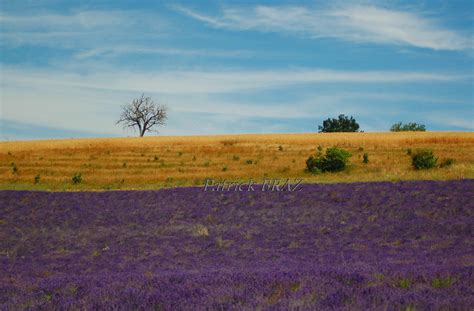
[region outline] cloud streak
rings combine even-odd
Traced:
[[[113,47],[106,47],[87,50],[82,51],[75,54],[75,58],[80,60],[92,58],[99,56],[101,57],[106,56],[112,57],[130,54],[139,54],[148,55],[153,54],[177,56],[199,57],[232,58],[249,58],[255,56],[255,52],[243,50],[221,50],[223,51],[216,50],[208,51],[210,50],[187,49],[141,46],[132,46],[121,45]]]
[[[316,9],[294,6],[263,6],[232,8],[224,8],[220,16],[211,16],[205,15],[183,6],[174,6],[176,11],[216,28],[244,31],[279,32],[305,36],[315,39],[320,38],[334,38],[353,42],[404,45],[437,50],[453,50],[458,51],[472,49],[472,38],[444,28],[438,25],[432,20],[420,14],[371,6],[350,6],[334,8]]]
[[[125,35],[128,44],[137,44],[145,42],[151,38],[158,38],[164,36],[171,27],[165,18],[159,15],[138,11],[113,10],[107,11],[82,11],[54,13],[49,12],[30,15],[0,13],[0,42],[4,43],[4,48],[11,48],[28,45],[68,48],[83,48],[114,45],[123,42]]]
[[[68,86],[109,90],[147,92],[158,92],[166,94],[180,93],[185,94],[200,94],[230,93],[240,91],[256,91],[301,85],[332,83],[397,83],[454,82],[466,80],[471,76],[424,72],[384,71],[342,71],[319,69],[281,70],[266,70],[262,71],[248,70],[192,71],[133,72],[116,70],[112,71],[95,70],[94,73],[84,75],[51,71],[35,70],[21,70],[13,68],[3,68],[4,77],[2,83],[7,84],[11,83],[29,85],[45,85]]]
[[[97,58],[107,58],[132,55],[165,55],[186,57],[217,58],[250,58],[256,56],[255,52],[247,50],[210,50],[204,49],[168,47],[160,41],[166,41],[177,25],[172,26],[165,18],[159,15],[138,11],[116,11],[77,11],[67,14],[44,13],[36,15],[22,15],[0,14],[0,41],[5,49],[9,49],[25,45],[43,46],[69,49],[73,50],[73,59],[82,60]]]
[[[24,15],[0,14],[0,22],[5,32],[51,32],[66,32],[78,33],[87,31],[108,30],[120,28],[121,29],[131,27],[145,29],[152,31],[160,29],[164,26],[164,21],[159,16],[146,13],[139,11],[108,10],[110,11],[76,11],[69,14],[46,13],[31,15]]]

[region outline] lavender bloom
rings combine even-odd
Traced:
[[[0,310],[65,310],[69,309],[120,310],[316,310],[470,310],[474,304],[473,269],[474,180],[432,181],[305,185],[300,192],[205,192],[199,187],[168,189],[156,191],[58,192],[0,191]]]

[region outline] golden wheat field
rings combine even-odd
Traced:
[[[207,178],[245,181],[251,178],[258,182],[266,178],[301,178],[308,183],[419,180],[438,180],[474,178],[474,132],[392,132],[386,133],[321,133],[299,134],[254,134],[242,135],[123,138],[80,139],[0,142],[0,189],[61,190],[151,189],[179,186],[202,185]],[[305,171],[306,158],[315,153],[318,145],[324,147],[339,146],[352,152],[348,169],[342,172],[313,175]],[[455,164],[447,168],[436,168],[428,170],[414,170],[411,165],[411,159],[406,150],[431,148],[440,161],[446,158],[454,158]],[[71,179],[76,173],[82,176],[81,182],[74,184]],[[369,164],[364,164],[361,158],[364,153],[369,154]]]

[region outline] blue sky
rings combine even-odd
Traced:
[[[425,1],[175,1],[78,1],[2,1],[0,17],[1,140],[83,137],[134,136],[135,132],[115,126],[123,105],[143,93],[170,107],[168,124],[159,130],[159,135],[187,135],[241,133],[314,132],[324,119],[342,114],[355,116],[364,131],[386,131],[397,121],[424,123],[429,130],[470,131],[474,130],[474,55],[473,51],[474,7],[471,1],[433,0]]]

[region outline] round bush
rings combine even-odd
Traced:
[[[438,159],[433,154],[432,150],[427,149],[425,150],[419,150],[415,153],[412,156],[412,164],[415,169],[429,169],[435,167]]]
[[[74,184],[78,184],[82,182],[82,175],[79,173],[75,173],[72,178],[73,185]]]
[[[363,163],[367,164],[369,162],[369,158],[368,153],[364,153],[363,156]]]
[[[331,148],[326,149],[325,155],[320,152],[319,151],[315,157],[311,156],[307,159],[306,163],[308,171],[315,173],[337,171],[341,171],[345,169],[348,160],[351,155],[348,151],[337,147],[331,147]]]

